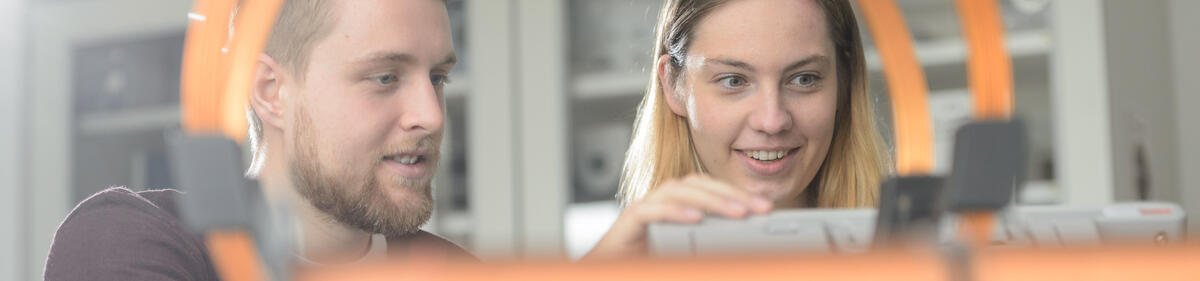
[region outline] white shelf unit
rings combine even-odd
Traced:
[[[953,37],[927,41],[920,41],[914,42],[914,49],[919,62],[924,67],[934,67],[965,63],[967,54],[964,38],[958,37]],[[1018,58],[1039,55],[1045,55],[1050,52],[1052,44],[1050,34],[1044,30],[1025,30],[1011,33],[1006,35],[1006,44],[1009,54],[1013,59]],[[882,64],[877,50],[873,47],[865,51],[868,68],[872,71],[882,71]]]
[[[649,82],[649,73],[615,72],[617,71],[609,72],[589,74],[582,74],[573,78],[571,82],[571,89],[576,99],[583,100],[587,100],[614,97],[640,97],[644,92]]]
[[[165,105],[152,107],[108,112],[90,113],[79,117],[79,133],[83,135],[114,135],[140,131],[159,130],[179,126],[181,118],[179,105]]]
[[[461,244],[465,244],[466,240],[475,230],[473,226],[474,220],[469,211],[452,211],[441,213],[435,212],[428,223],[421,228],[429,231]]]
[[[26,139],[24,129],[27,120],[24,106],[28,98],[24,96],[27,72],[25,65],[27,59],[27,38],[26,1],[0,1],[0,155],[5,155],[0,158],[0,193],[5,194],[0,200],[0,224],[6,229],[0,232],[0,247],[7,250],[0,252],[0,280],[25,280],[34,279],[24,261],[28,259],[25,251],[29,244],[24,240],[25,234],[20,230],[28,219],[25,215],[25,187],[26,169],[24,164]]]
[[[545,24],[560,21],[561,1],[519,0],[493,1],[463,0],[466,38],[470,45],[456,52],[468,59],[467,78],[454,77],[446,90],[447,107],[458,106],[462,115],[447,117],[462,123],[448,123],[448,127],[459,126],[463,135],[450,135],[464,143],[465,162],[450,165],[465,165],[466,175],[462,180],[467,182],[467,210],[439,207],[427,228],[465,246],[483,259],[504,259],[539,256],[561,256],[562,206],[566,199],[565,136],[558,133],[565,129],[562,69],[565,61],[559,54],[565,50],[556,40],[563,36],[559,26]],[[443,196],[449,195],[446,190],[437,190]]]
[[[464,98],[468,95],[472,88],[470,82],[469,78],[465,77],[453,77],[451,82],[445,86],[443,95],[445,99]]]

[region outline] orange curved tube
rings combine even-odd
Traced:
[[[976,120],[997,119],[1009,119],[1014,105],[1012,64],[1006,47],[1003,25],[997,1],[979,0],[955,0],[959,17],[969,51],[968,64],[968,85],[973,97],[974,112]]]
[[[181,74],[181,115],[183,130],[192,133],[219,131],[220,125],[218,110],[223,92],[225,67],[225,58],[220,49],[226,39],[229,14],[234,5],[234,1],[211,1],[199,0],[194,3],[193,10],[189,15],[190,21],[185,41]]]
[[[576,263],[540,261],[480,264],[473,263],[417,264],[399,262],[366,264],[341,268],[308,268],[300,271],[297,280],[312,281],[345,280],[463,280],[525,281],[554,280],[678,280],[683,281],[706,280],[953,280],[944,258],[928,252],[894,250],[856,255],[748,257],[732,257],[686,260],[654,260],[632,259],[609,262]],[[1176,246],[1115,246],[1099,248],[1023,249],[983,249],[969,253],[970,267],[968,271],[972,280],[1088,280],[1193,280],[1200,275],[1200,245],[1180,245]]]
[[[266,276],[258,257],[253,238],[247,233],[243,231],[222,230],[208,232],[205,237],[208,250],[213,260],[213,264],[221,279],[227,281],[248,281],[261,280]]]
[[[858,5],[876,43],[878,52],[883,64],[884,72],[890,93],[893,116],[897,172],[901,175],[930,174],[934,163],[932,126],[928,106],[928,88],[922,68],[915,55],[912,40],[900,10],[892,0],[858,0]]]
[[[210,1],[198,0],[194,5],[185,46],[181,86],[182,123],[184,130],[191,133],[220,133],[239,142],[244,141],[248,125],[245,119],[248,97],[258,56],[262,51],[282,4],[284,0],[244,0],[239,3],[235,0],[216,0]],[[230,16],[237,16],[231,23]]]
[[[546,261],[474,263],[462,262],[432,263],[428,262],[404,263],[394,261],[340,268],[302,268],[297,275],[297,280],[307,281],[358,280],[438,280],[549,281],[553,280],[594,281],[627,280],[685,281],[708,280],[754,280],[758,281],[781,280],[892,280],[896,281],[917,280],[950,280],[942,261],[931,251],[922,253],[908,252],[884,252],[842,256],[797,256],[741,256],[692,259],[645,259],[633,258],[608,262],[588,262]]]
[[[258,62],[258,56],[263,50],[284,0],[255,0],[253,1],[243,1],[241,9],[238,13],[239,17],[235,22],[235,33],[229,49],[232,62],[228,72],[228,76],[220,113],[222,117],[221,129],[224,134],[234,140],[244,140],[247,133],[248,124],[246,118],[246,113],[251,85]]]

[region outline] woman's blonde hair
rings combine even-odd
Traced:
[[[824,11],[829,33],[835,47],[838,73],[838,103],[833,137],[830,148],[814,181],[807,186],[800,200],[803,205],[826,208],[837,207],[869,207],[874,205],[878,198],[880,179],[890,172],[890,159],[883,141],[876,129],[872,106],[869,96],[862,42],[851,5],[847,0],[814,0]],[[659,79],[658,68],[654,66],[648,88],[639,106],[632,141],[626,156],[618,198],[626,205],[640,198],[667,179],[679,178],[701,171],[695,153],[688,121],[683,117],[672,112],[663,96],[662,83]],[[694,30],[704,16],[729,0],[666,0],[662,9],[656,31],[655,60],[667,55],[666,76],[678,82],[682,76],[689,43],[695,37]]]

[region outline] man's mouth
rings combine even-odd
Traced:
[[[426,161],[426,157],[422,155],[404,154],[397,154],[393,155],[383,156],[383,161],[388,161],[406,165],[414,165]]]
[[[407,152],[405,153],[400,153],[387,155],[382,158],[382,163],[393,173],[403,178],[416,179],[425,178],[429,176],[433,168],[428,163],[432,160],[426,152]]]

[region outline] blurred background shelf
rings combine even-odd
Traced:
[[[584,100],[590,100],[615,97],[624,98],[633,97],[640,98],[646,89],[649,81],[649,72],[644,73],[622,72],[610,72],[581,74],[573,78],[571,85],[571,89],[577,99]]]
[[[467,96],[471,90],[471,86],[470,81],[467,77],[463,76],[464,77],[455,77],[451,78],[451,82],[445,86],[444,91],[444,97],[448,99],[451,98],[462,98]]]
[[[571,84],[571,89],[578,99],[588,100],[600,98],[627,97],[633,96],[640,98],[648,85],[649,77],[649,72],[642,73],[611,71],[609,72],[586,73],[575,76]],[[949,38],[926,42],[917,42],[914,47],[919,61],[923,67],[960,66],[966,63],[967,50],[962,38]],[[1006,41],[1010,56],[1016,59],[1033,56],[1046,56],[1050,53],[1052,43],[1049,34],[1043,30],[1017,32],[1009,35]],[[870,71],[882,71],[882,65],[877,51],[873,47],[865,51],[868,66]]]
[[[179,127],[181,118],[179,105],[154,106],[153,107],[109,112],[88,113],[79,117],[79,133],[86,136],[108,135],[160,130]]]
[[[931,67],[960,64],[965,64],[967,53],[964,37],[951,37],[927,41],[920,41],[914,42],[914,47],[918,60],[922,66]],[[1052,45],[1051,37],[1046,30],[1026,30],[1007,34],[1006,44],[1010,56],[1015,59],[1030,56],[1049,55]],[[882,64],[877,50],[873,47],[864,51],[870,71],[882,71]]]
[[[474,219],[470,212],[465,210],[451,210],[453,211],[435,212],[428,223],[422,227],[422,229],[435,233],[452,241],[456,241],[461,246],[470,248],[470,238],[473,232],[475,232],[474,225]]]

